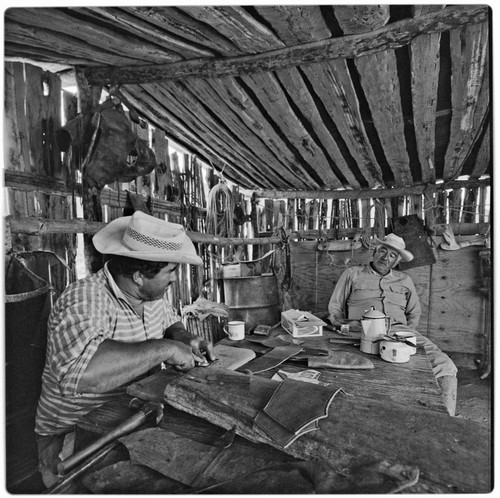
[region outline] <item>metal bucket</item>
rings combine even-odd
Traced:
[[[258,276],[227,278],[223,279],[224,287],[225,304],[229,307],[229,320],[241,320],[245,322],[245,329],[246,333],[250,332],[258,325],[274,325],[279,322],[280,318],[279,303],[279,296],[277,283],[277,279],[275,275]]]

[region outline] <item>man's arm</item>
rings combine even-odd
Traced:
[[[347,323],[346,316],[346,305],[348,297],[351,291],[351,280],[348,269],[343,272],[336,284],[328,305],[329,319],[333,325],[339,325],[343,323]]]
[[[418,326],[421,315],[421,307],[419,298],[415,287],[411,277],[407,276],[408,280],[407,285],[408,285],[409,293],[407,300],[407,304],[405,312],[407,323],[408,326],[414,329]]]
[[[201,359],[194,354],[190,346],[170,339],[154,339],[136,343],[127,343],[106,339],[100,344],[81,377],[78,384],[77,392],[96,393],[103,393],[121,386],[163,362],[173,365],[181,371],[187,371],[194,367],[196,363],[200,363]]]

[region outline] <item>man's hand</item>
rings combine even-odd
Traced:
[[[166,329],[165,333],[165,337],[174,341],[177,341],[188,346],[191,350],[195,358],[195,365],[205,364],[210,361],[216,360],[212,343],[199,336],[194,336],[187,332],[182,322],[176,322]]]
[[[195,356],[201,360],[200,363],[203,363],[207,361],[213,361],[216,359],[212,343],[199,336],[194,336],[190,341],[190,345]]]
[[[183,372],[187,372],[193,368],[201,361],[199,357],[194,354],[192,349],[190,346],[178,341],[168,340],[169,344],[169,356],[163,361],[167,364],[172,365],[176,369]]]

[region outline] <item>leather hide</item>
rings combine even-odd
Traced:
[[[407,250],[411,252],[414,256],[413,260],[409,262],[401,261],[398,266],[401,271],[416,267],[434,264],[436,261],[432,248],[428,241],[428,236],[422,219],[415,214],[399,217],[394,220],[394,233],[404,239]]]
[[[56,138],[58,145],[62,151],[67,151],[72,147],[79,151],[82,168],[82,174],[91,186],[100,188],[115,181],[129,182],[140,176],[150,173],[156,166],[156,157],[145,140],[138,137],[132,128],[131,123],[120,104],[115,105],[111,100],[107,100],[91,112],[78,116],[56,131]]]

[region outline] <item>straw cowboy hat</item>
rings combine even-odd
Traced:
[[[392,233],[390,233],[382,239],[375,237],[376,242],[380,245],[383,245],[391,248],[397,251],[401,256],[403,261],[408,262],[414,259],[413,254],[405,249],[405,244],[404,239]]]
[[[137,210],[132,216],[120,217],[110,222],[93,236],[93,244],[98,251],[103,254],[109,254],[156,262],[188,263],[194,265],[202,265],[202,260],[196,253],[195,247],[185,231],[182,225],[165,221],[146,214]]]

